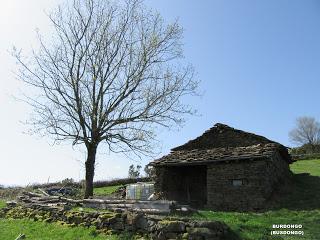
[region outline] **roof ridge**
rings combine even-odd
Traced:
[[[187,149],[208,148],[206,149],[214,148],[217,146],[222,146],[224,147],[241,145],[242,146],[247,146],[252,145],[255,143],[268,143],[275,142],[262,136],[249,132],[233,128],[226,124],[220,123],[215,123],[214,126],[207,130],[201,135],[194,139],[189,141],[184,144],[171,149],[171,151],[177,151],[183,149]]]
[[[205,149],[198,148],[200,149],[195,148],[190,150],[186,149],[176,150],[169,152],[172,153],[172,152],[177,153],[187,151],[209,151],[213,150],[217,151],[223,149],[229,150],[238,149],[246,149],[263,148],[269,148],[267,147],[273,148],[277,148],[282,145],[280,144],[275,142],[272,142],[268,143],[262,143],[245,146],[233,146],[217,147]]]

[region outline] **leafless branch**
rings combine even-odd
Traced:
[[[291,141],[297,144],[302,144],[300,145],[306,144],[315,145],[320,143],[320,123],[315,120],[315,118],[311,117],[298,117],[296,121],[296,126],[291,132],[290,130],[289,136]]]

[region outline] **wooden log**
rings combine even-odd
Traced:
[[[151,209],[131,209],[135,212],[150,214],[168,214],[171,212],[167,210]]]
[[[78,200],[70,199],[58,196],[47,196],[36,193],[30,192],[22,192],[23,195],[18,197],[19,200],[29,202],[41,202],[45,203],[46,202],[50,203],[57,202],[66,202],[74,204],[78,204],[82,203],[82,200]]]
[[[35,208],[46,209],[61,209],[61,207],[65,208],[74,205],[87,207],[99,209],[107,209],[113,211],[132,211],[145,213],[150,214],[166,214],[170,212],[174,207],[176,203],[174,201],[158,200],[154,201],[138,200],[116,199],[90,199],[76,200],[58,196],[45,196],[37,193],[25,192],[24,195],[19,197],[20,202],[22,202],[27,206]]]
[[[39,190],[43,195],[47,196],[51,196],[49,194],[42,189],[40,188],[38,188],[38,192]]]
[[[81,204],[83,203],[83,200],[70,199],[62,197],[61,196],[60,200],[65,202],[73,204],[78,204],[76,205]]]
[[[36,193],[31,192],[23,191],[22,194],[30,197],[42,197],[45,195]]]
[[[25,207],[34,209],[49,210],[49,211],[52,210],[62,210],[64,209],[63,206],[53,205],[46,205],[31,203],[33,204],[24,204]]]

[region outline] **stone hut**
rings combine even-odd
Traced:
[[[266,202],[271,196],[274,190],[288,181],[291,175],[289,168],[289,164],[293,162],[285,146],[261,136],[235,129],[226,125],[218,123],[199,137],[171,150],[171,153],[159,159],[153,161],[149,165],[154,167],[155,171],[155,191],[162,194],[166,199],[175,200],[182,203],[205,207],[215,210],[256,210],[263,209]]]

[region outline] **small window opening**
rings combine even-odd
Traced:
[[[247,181],[244,179],[233,179],[232,181],[232,185],[236,187],[238,186],[242,186],[246,184]]]

